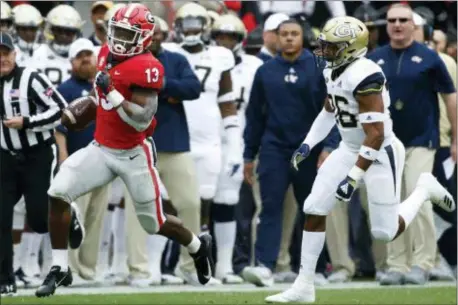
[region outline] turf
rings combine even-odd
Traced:
[[[181,293],[178,291],[175,293],[126,294],[92,295],[59,295],[49,298],[21,297],[3,298],[0,304],[76,304],[80,305],[89,304],[186,304],[265,304],[264,298],[273,293],[265,292],[245,292],[231,293],[225,292],[217,293],[211,292]],[[456,288],[452,287],[433,287],[429,288],[403,288],[369,289],[325,290],[318,290],[316,304],[425,304],[431,305],[436,304],[457,304]]]

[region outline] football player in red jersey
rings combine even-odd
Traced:
[[[76,213],[70,213],[69,205],[78,197],[112,181],[117,175],[123,180],[133,199],[136,213],[141,226],[150,234],[159,234],[175,240],[188,249],[194,259],[200,283],[206,284],[213,274],[213,262],[211,258],[212,238],[207,234],[197,236],[184,227],[178,218],[163,213],[158,181],[158,174],[155,168],[155,148],[150,136],[155,125],[154,115],[157,109],[158,93],[163,87],[163,66],[146,50],[151,43],[155,25],[151,12],[142,4],[130,4],[118,10],[109,22],[108,35],[108,44],[101,48],[98,60],[98,72],[94,84],[94,97],[98,103],[96,121],[95,141],[72,155],[63,162],[48,192],[52,207],[50,222],[50,231],[53,250],[53,265],[42,285],[36,290],[36,296],[40,297],[53,295],[57,286],[69,286],[72,282],[72,276],[67,259],[67,247],[78,248],[84,237],[84,228]]]

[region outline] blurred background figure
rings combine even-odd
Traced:
[[[5,1],[0,1],[0,31],[9,32],[12,30],[13,21],[13,17],[11,8],[9,4]]]
[[[19,66],[26,66],[31,67],[35,64],[32,58],[35,52],[41,45],[43,39],[42,34],[42,28],[44,20],[39,11],[33,6],[29,4],[21,4],[13,8],[13,25],[15,36],[15,41],[17,56],[17,61]]]
[[[436,51],[440,53],[444,53],[446,51],[447,41],[447,37],[443,31],[439,30],[434,30],[433,33],[433,40],[435,45]]]
[[[95,46],[100,46],[106,42],[106,28],[104,24],[105,16],[108,10],[110,10],[113,6],[113,1],[97,1],[92,4],[91,13],[91,20],[93,25],[94,31],[89,38],[94,45]]]

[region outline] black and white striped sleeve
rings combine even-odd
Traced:
[[[35,132],[50,130],[59,125],[62,112],[65,107],[67,107],[67,102],[43,73],[33,72],[30,78],[29,83],[30,96],[32,97],[32,101],[36,106],[39,111],[35,114],[29,117],[24,118],[24,127]]]

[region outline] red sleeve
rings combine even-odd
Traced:
[[[150,125],[146,131],[145,130],[146,137],[150,137],[153,136],[155,128],[157,124],[157,122],[156,118],[153,118],[153,119]]]
[[[233,1],[224,1],[225,6],[229,9],[234,11],[239,12],[242,6],[242,5],[241,1],[235,1],[231,0]]]
[[[256,28],[257,24],[255,15],[253,13],[249,12],[250,13],[246,13],[243,17],[242,20],[247,30],[247,32],[251,32],[252,30]]]
[[[131,85],[158,90],[161,90],[163,86],[164,76],[164,69],[162,65],[158,60],[153,57],[147,57],[145,56],[129,64],[128,79]]]

